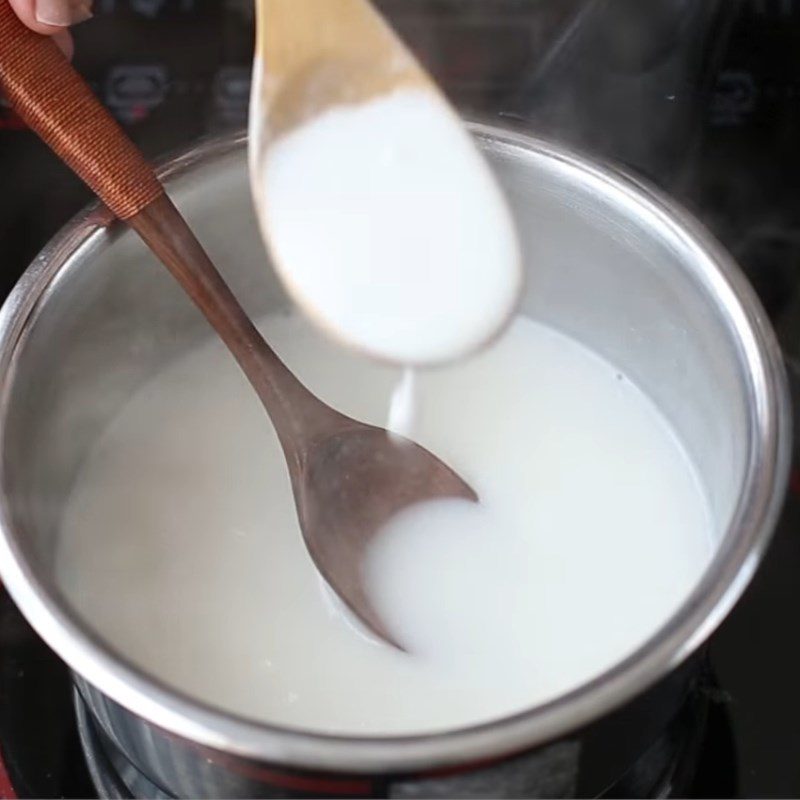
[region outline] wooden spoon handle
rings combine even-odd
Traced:
[[[49,37],[41,36],[24,26],[6,0],[0,0],[0,84],[16,112],[105,203],[118,218],[126,220],[138,213],[164,192],[151,167]]]
[[[0,0],[0,84],[17,113],[88,185],[120,219],[125,220],[169,270],[225,342],[260,397],[272,419],[288,457],[294,459],[305,438],[349,420],[322,403],[302,385],[264,341],[186,223],[165,192],[148,162],[94,95],[53,42],[23,26],[6,0]]]
[[[178,281],[215,330],[237,361],[268,412],[288,459],[294,460],[308,437],[331,428],[332,420],[346,420],[312,395],[283,363],[257,330],[183,218],[168,196],[164,194],[127,221]]]

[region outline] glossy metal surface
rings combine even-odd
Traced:
[[[741,594],[767,546],[786,482],[790,422],[780,353],[756,298],[731,260],[693,220],[660,195],[615,172],[528,137],[478,125],[474,131],[508,193],[522,232],[530,275],[526,311],[583,340],[615,363],[657,401],[682,437],[710,494],[718,530],[716,556],[699,586],[674,617],[631,657],[594,681],[550,703],[502,721],[436,736],[364,739],[312,735],[242,720],[194,701],[145,674],[100,642],[71,610],[53,580],[53,555],[60,511],[88,445],[134,389],[159,366],[208,334],[202,319],[132,235],[111,222],[103,210],[91,209],[61,233],[32,265],[0,313],[0,371],[4,376],[0,398],[0,572],[11,594],[38,632],[80,675],[80,688],[109,736],[124,735],[126,747],[137,746],[136,758],[152,763],[154,752],[197,777],[201,763],[226,779],[215,793],[246,794],[253,762],[267,762],[282,768],[372,774],[434,768],[518,752],[559,738],[618,707],[673,670],[703,642]],[[164,173],[172,195],[251,314],[286,304],[279,286],[266,268],[248,199],[243,142],[231,140],[204,146],[171,164]]]

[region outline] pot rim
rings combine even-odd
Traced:
[[[613,167],[583,157],[545,140],[491,125],[472,124],[474,134],[494,147],[532,151],[609,189],[648,214],[692,251],[708,290],[713,292],[736,338],[749,383],[751,440],[741,495],[717,552],[696,588],[671,618],[631,655],[601,675],[554,700],[509,717],[458,730],[414,736],[360,737],[318,734],[247,720],[180,694],[113,653],[62,604],[57,594],[43,584],[17,548],[7,495],[4,463],[0,462],[0,573],[11,596],[39,635],[78,674],[118,704],[169,733],[224,752],[299,768],[372,773],[431,769],[509,755],[562,737],[632,699],[686,659],[717,627],[746,588],[767,547],[781,507],[788,476],[791,433],[789,397],[780,348],[755,293],[729,255],[696,220],[659,191]],[[99,245],[111,225],[120,226],[108,210],[96,202],[65,226],[26,270],[0,311],[0,453],[4,452],[4,437],[15,365],[27,331],[36,321],[38,310],[61,270],[78,249]],[[181,175],[198,163],[216,161],[242,147],[247,136],[235,134],[202,143],[168,162],[158,172],[163,181]]]

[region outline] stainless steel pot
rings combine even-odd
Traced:
[[[683,665],[725,616],[746,586],[769,541],[787,478],[790,420],[779,348],[754,294],[730,258],[693,219],[656,192],[616,172],[525,136],[481,125],[473,130],[506,190],[518,220],[530,274],[524,311],[590,344],[652,396],[680,434],[708,490],[716,522],[716,555],[699,585],[675,615],[628,659],[568,695],[498,722],[431,736],[363,739],[314,735],[238,718],[189,697],[137,668],[104,642],[73,612],[53,579],[53,560],[61,510],[86,451],[107,421],[152,371],[209,333],[197,311],[131,234],[97,206],[77,218],[50,243],[24,276],[0,313],[0,570],[7,587],[33,626],[73,669],[84,700],[104,738],[164,790],[175,795],[212,796],[482,794],[499,768],[539,774],[539,789],[527,786],[525,793],[566,794],[576,787],[563,776],[588,754],[593,732],[641,702],[636,698],[657,683],[658,710],[639,715],[637,733],[618,758],[620,768],[653,739],[655,729],[672,715],[692,672]],[[247,193],[244,141],[231,139],[202,146],[169,164],[162,172],[170,191],[251,313],[284,305],[287,301],[265,263]]]

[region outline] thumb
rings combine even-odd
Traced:
[[[50,35],[58,33],[69,26],[89,19],[92,15],[91,8],[92,0],[8,0],[20,18],[28,27],[39,33]]]

